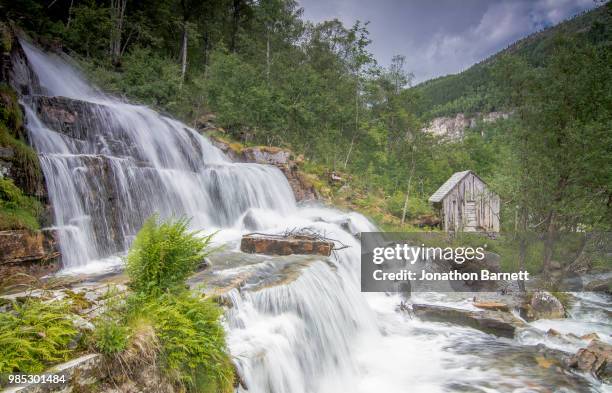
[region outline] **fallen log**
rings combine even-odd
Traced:
[[[295,234],[290,236],[258,234],[249,234],[242,237],[240,249],[244,252],[271,255],[289,255],[296,254],[315,255],[330,256],[334,248],[334,242],[315,236]]]

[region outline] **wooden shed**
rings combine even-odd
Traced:
[[[500,197],[490,190],[485,182],[471,171],[467,170],[453,174],[429,199],[438,212],[441,222],[442,229],[446,231],[480,232],[495,233],[499,232],[500,224]]]

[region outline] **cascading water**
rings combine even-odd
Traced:
[[[295,201],[287,180],[277,168],[261,165],[232,163],[206,139],[182,123],[160,115],[146,107],[128,104],[107,96],[89,86],[77,71],[55,55],[46,54],[26,42],[21,43],[40,85],[30,87],[33,94],[23,97],[31,141],[39,155],[55,217],[55,224],[59,232],[63,264],[66,269],[86,266],[92,262],[127,250],[131,239],[148,216],[156,212],[162,217],[190,217],[193,228],[213,229],[232,226],[250,208],[270,209],[285,213],[295,208]]]
[[[46,54],[30,44],[22,42],[33,76],[23,64],[15,64],[13,79],[28,85],[23,98],[30,138],[40,158],[54,212],[65,267],[69,269],[93,267],[96,260],[125,252],[138,228],[150,214],[191,217],[194,229],[224,229],[215,237],[235,246],[238,235],[246,230],[245,217],[249,215],[250,225],[267,232],[281,232],[288,228],[312,227],[351,247],[338,252],[335,260],[317,260],[305,267],[294,281],[257,290],[231,291],[233,306],[227,313],[228,344],[249,393],[422,392],[473,391],[483,392],[582,391],[605,391],[609,387],[598,382],[539,367],[533,362],[538,350],[532,343],[547,343],[542,330],[517,340],[501,339],[468,328],[419,322],[395,311],[400,297],[381,294],[362,294],[359,289],[359,242],[338,223],[347,224],[352,233],[377,229],[362,216],[323,208],[298,208],[286,179],[278,169],[268,166],[232,163],[205,138],[180,122],[164,117],[145,107],[125,103],[93,89],[74,68],[55,55]],[[573,320],[581,330],[595,328],[605,340],[610,341],[609,305],[586,297]],[[447,298],[444,294],[422,294],[422,301],[451,303],[462,308],[466,301]],[[576,327],[568,323],[558,328],[570,332]]]

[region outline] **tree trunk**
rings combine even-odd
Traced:
[[[232,23],[232,27],[230,43],[230,52],[236,52],[237,38],[238,31],[240,19],[241,4],[241,0],[233,0]]]
[[[555,234],[555,212],[551,210],[547,218],[547,229],[545,237],[544,246],[543,271],[545,277],[549,277],[551,261],[552,261],[554,240]]]
[[[344,164],[344,169],[346,169],[349,159],[350,155],[352,151],[355,138],[358,133],[359,129],[359,119],[358,121],[359,111],[358,113],[359,105],[358,95],[359,89],[359,82],[357,79],[355,94],[355,131],[351,140],[351,144],[346,158]]]
[[[353,135],[349,149],[343,166],[345,170],[346,169],[351,153],[354,145],[355,135]]]
[[[520,220],[521,232],[516,234],[520,237],[519,250],[519,271],[526,271],[527,242],[527,224],[528,218],[527,209],[523,207],[520,214]],[[525,282],[523,280],[519,280],[518,283],[519,290],[524,293],[526,292]],[[518,210],[517,212],[517,226],[518,224]]]
[[[408,183],[406,191],[406,195],[402,211],[401,226],[403,227],[404,225],[407,212],[408,205],[410,192],[411,183],[414,172],[415,166],[414,156],[414,152],[413,151],[412,157],[410,174],[408,179]]]
[[[67,28],[68,29],[70,28],[72,13],[73,4],[74,0],[71,0],[70,3],[68,11]]]
[[[111,26],[110,49],[111,61],[116,66],[120,64],[122,35],[124,26],[124,20],[127,0],[111,0],[111,5],[110,9],[111,15]]]
[[[182,47],[181,54],[181,82],[180,86],[182,87],[185,77],[187,65],[187,57],[188,43],[187,22],[185,21],[184,20],[183,27]]]
[[[266,76],[267,82],[269,85],[270,77],[270,30],[271,29],[267,28],[266,50]]]

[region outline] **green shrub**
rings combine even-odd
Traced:
[[[104,315],[100,317],[96,332],[95,346],[103,353],[116,355],[121,359],[130,359],[144,347],[150,348],[147,353],[158,352],[160,370],[171,382],[189,392],[233,392],[234,369],[226,350],[224,329],[219,321],[222,312],[218,305],[211,300],[194,295],[186,288],[186,280],[206,255],[211,236],[202,237],[196,232],[188,232],[188,221],[184,219],[162,222],[156,215],[147,220],[138,234],[127,257],[127,270],[134,292],[122,302],[110,306]]]
[[[51,363],[67,360],[74,351],[68,348],[70,342],[76,338],[78,332],[70,318],[69,304],[61,301],[45,302],[39,299],[29,298],[21,304],[14,302],[10,311],[0,313],[0,373],[10,373],[14,372],[35,373],[43,371]]]
[[[26,229],[35,230],[40,228],[38,218],[42,210],[42,206],[40,202],[34,198],[24,195],[22,191],[14,184],[12,180],[5,178],[0,178],[0,230],[15,229]]]
[[[95,347],[102,353],[106,355],[112,355],[117,354],[126,349],[128,342],[128,331],[126,327],[112,320],[104,320],[96,324],[96,329],[94,335]]]
[[[432,214],[433,212],[427,201],[423,199],[413,197],[409,199],[406,214],[406,219],[415,219],[422,215]],[[401,218],[405,201],[405,193],[401,192],[397,192],[386,201],[387,209],[395,216]]]
[[[191,294],[187,290],[177,294],[169,294],[163,295],[155,301],[146,302],[140,309],[141,314],[152,320],[157,335],[161,345],[161,359],[163,363],[163,371],[173,382],[186,387],[189,391],[202,392],[231,392],[233,384],[233,368],[230,360],[225,350],[225,332],[219,321],[221,311],[217,304],[209,299],[204,299]]]
[[[185,284],[186,279],[194,272],[196,268],[203,260],[207,254],[206,249],[210,242],[212,236],[202,236],[197,232],[188,232],[188,220],[182,219],[174,221],[160,222],[158,216],[153,216],[145,222],[138,234],[127,256],[127,265],[126,269],[131,281],[131,287],[135,292],[146,295],[153,295],[162,293]]]

